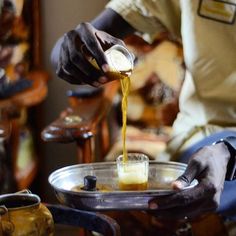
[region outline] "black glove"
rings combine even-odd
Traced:
[[[151,213],[158,217],[164,218],[181,219],[186,217],[190,218],[194,218],[208,212],[215,211],[219,205],[221,193],[223,189],[227,167],[230,156],[227,146],[223,143],[219,143],[219,144],[203,147],[191,157],[185,172],[177,180],[172,183],[173,188],[177,190],[177,192],[171,195],[151,200],[149,203],[149,208],[156,211],[151,211]],[[178,191],[190,184],[195,179],[197,179],[199,183],[195,187],[180,191]]]
[[[57,66],[56,72],[58,76],[73,84],[89,84],[96,87],[104,83],[109,81],[111,79],[106,77],[106,72],[108,72],[109,68],[104,52],[107,49],[116,44],[124,45],[123,41],[110,35],[103,31],[100,31],[95,28],[89,23],[82,23],[74,30],[70,31],[64,35],[60,50],[59,58]],[[94,58],[99,66],[100,70],[95,68],[88,60]]]

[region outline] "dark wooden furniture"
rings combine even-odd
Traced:
[[[34,161],[24,170],[27,174],[23,175],[19,175],[18,172],[19,171],[16,164],[17,160],[17,154],[19,143],[20,119],[19,119],[22,109],[29,109],[34,106],[38,105],[46,97],[47,93],[47,84],[48,74],[42,71],[31,71],[28,76],[33,82],[32,87],[26,90],[15,95],[8,99],[0,100],[1,119],[1,123],[0,132],[2,132],[5,137],[4,138],[5,148],[6,148],[5,152],[9,154],[8,158],[10,158],[12,167],[8,168],[12,169],[15,177],[17,189],[21,190],[29,187],[37,173],[38,163],[37,164],[38,158],[37,153],[35,153]]]
[[[81,94],[69,98],[69,107],[62,112],[59,118],[54,121],[43,130],[41,135],[43,140],[49,142],[62,142],[60,143],[76,142],[78,149],[78,163],[89,163],[96,161],[102,160],[109,149],[110,146],[108,114],[111,109],[113,99],[119,87],[119,83],[116,81],[108,84],[101,89],[94,93],[81,97]],[[99,150],[95,152],[95,142],[98,147],[99,145]]]
[[[28,188],[33,181],[36,175],[38,166],[38,162],[40,154],[36,146],[35,149],[33,160],[30,164],[25,166],[24,170],[20,171],[17,165],[17,156],[19,151],[20,139],[20,134],[22,123],[22,117],[26,120],[24,125],[28,125],[33,128],[32,133],[35,134],[34,143],[35,146],[39,138],[37,128],[39,118],[31,116],[33,108],[35,113],[40,108],[39,105],[45,98],[47,94],[47,82],[50,77],[46,71],[42,69],[41,54],[41,35],[40,4],[40,0],[25,0],[24,2],[22,14],[24,14],[28,35],[29,36],[22,36],[29,46],[29,61],[28,59],[29,64],[28,71],[26,71],[25,78],[32,82],[32,86],[5,99],[0,99],[0,134],[2,137],[1,147],[2,146],[0,155],[5,156],[4,161],[5,165],[11,176],[11,180],[6,180],[5,183],[8,187],[0,190],[1,193]],[[21,30],[16,27],[16,30]]]

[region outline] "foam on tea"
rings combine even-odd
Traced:
[[[142,163],[138,163],[130,166],[128,164],[122,167],[119,171],[119,189],[124,190],[143,190],[147,189],[147,173],[145,165]]]

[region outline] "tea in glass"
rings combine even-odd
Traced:
[[[138,190],[146,190],[147,188],[148,182],[148,178],[149,160],[147,156],[143,154],[139,153],[128,153],[126,161],[123,157],[125,156],[121,155],[117,158],[118,183],[120,191],[121,190],[129,191]]]

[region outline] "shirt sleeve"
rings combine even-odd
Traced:
[[[106,8],[110,8],[116,12],[121,16],[134,28],[141,33],[144,39],[148,41],[152,41],[158,34],[169,31],[173,28],[172,23],[170,23],[173,19],[173,6],[170,5],[172,1],[148,0],[111,0],[106,6]],[[177,12],[175,11],[174,15]],[[178,22],[174,19],[174,21]]]

